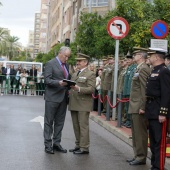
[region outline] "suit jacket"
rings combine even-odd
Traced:
[[[81,111],[90,112],[92,109],[93,101],[92,97],[92,93],[93,93],[95,89],[96,79],[95,73],[91,71],[87,68],[84,70],[77,76],[77,72],[75,72],[72,76],[71,80],[75,81],[76,83],[80,88],[80,92],[74,91],[71,88],[69,96],[69,105],[68,109],[71,111]]]
[[[56,102],[59,103],[63,101],[64,97],[67,97],[68,93],[68,87],[66,87],[60,86],[59,81],[65,79],[64,74],[64,73],[60,64],[56,58],[53,59],[47,62],[45,66],[44,79],[46,87],[45,88],[45,97],[44,97],[46,101]],[[66,64],[66,66],[68,72],[68,67]]]
[[[36,83],[37,79],[37,69],[32,70],[34,69],[30,69],[29,76],[30,74],[30,78],[32,81],[34,76],[34,80]]]
[[[129,108],[128,113],[138,113],[139,111],[139,109],[145,110],[146,96],[145,92],[146,88],[146,85],[147,79],[150,73],[150,69],[146,63],[143,63],[137,68],[135,73],[132,79],[132,83],[130,97]]]

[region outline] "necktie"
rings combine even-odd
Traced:
[[[79,70],[77,73],[77,77],[79,75],[81,71]]]
[[[62,63],[62,68],[64,75],[65,78],[67,78],[67,73],[65,69],[65,65],[66,64]]]

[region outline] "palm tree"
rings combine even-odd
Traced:
[[[0,55],[7,55],[5,54],[7,50],[6,46],[7,48],[6,43],[6,39],[5,41],[6,38],[9,34],[7,30],[3,28],[0,28]]]
[[[14,53],[15,54],[17,49],[21,47],[20,46],[17,42],[19,39],[19,38],[15,36],[11,36],[9,35],[4,39],[6,39],[8,50],[8,54],[9,60],[14,57]]]

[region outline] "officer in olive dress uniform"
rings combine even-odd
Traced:
[[[128,64],[127,65],[127,60],[125,57],[123,61],[121,64],[121,70],[118,77],[117,87],[117,91],[116,91],[118,97],[120,97],[118,95],[121,94],[123,94],[124,81],[124,77],[127,70]],[[125,114],[124,107],[124,103],[122,103],[122,119],[123,117],[122,121],[124,122],[125,120]],[[117,118],[117,115],[116,116]]]
[[[128,66],[127,70],[124,76],[124,81],[123,96],[125,98],[129,98],[131,90],[131,86],[132,78],[136,69],[136,64],[134,64],[132,55],[127,55],[126,58],[127,58]],[[125,104],[126,121],[124,124],[124,126],[125,126],[129,128],[131,127],[131,116],[132,115],[128,114],[129,103],[127,101]]]
[[[169,69],[165,66],[164,61],[165,54],[166,50],[159,48],[149,48],[149,52],[148,53],[150,54],[149,58],[151,65],[152,63],[153,68],[147,82],[146,89],[147,100],[146,104],[145,113],[147,118],[149,122],[149,128],[150,148],[152,153],[151,162],[152,167],[151,170],[164,170],[165,159],[166,149],[166,130],[167,118],[169,118],[170,114],[169,115],[170,99],[170,73]]]
[[[112,87],[114,80],[113,76],[114,72],[114,56],[113,55],[109,55],[108,57],[109,63],[107,66],[104,80],[106,87],[105,87],[107,91],[109,90],[113,91],[113,87]]]
[[[96,74],[88,69],[88,65],[90,57],[84,54],[78,53],[78,55],[76,59],[77,61],[77,68],[80,70],[73,74],[71,80],[76,82],[76,86],[71,86],[69,104],[69,108],[68,108],[71,112],[71,114],[76,141],[75,143],[76,145],[74,149],[70,149],[69,151],[74,153],[75,154],[88,154],[89,152],[89,147],[90,143],[89,138],[89,115],[92,110],[93,101],[92,94],[94,92],[95,88],[96,80]]]
[[[134,47],[133,57],[134,61],[137,65],[137,66],[136,70],[132,79],[131,91],[130,95],[129,108],[128,113],[131,114],[132,120],[132,141],[134,153],[134,158],[132,159],[128,159],[127,162],[131,165],[141,165],[146,164],[147,153],[148,143],[147,122],[147,120],[144,114],[145,112],[145,107],[146,97],[145,92],[147,79],[150,73],[150,69],[146,63],[145,63],[147,56],[147,49],[143,48],[136,48]]]
[[[114,78],[114,64],[115,60],[114,62],[114,57],[113,55],[109,55],[108,57],[109,63],[107,66],[104,80],[105,84],[105,89],[108,91],[106,92],[111,91],[113,92]],[[112,102],[112,94],[110,97],[110,101]],[[110,111],[110,115],[111,117],[111,113]],[[108,102],[107,100],[106,104]]]
[[[107,94],[106,85],[105,80],[104,82],[105,77],[106,69],[108,65],[109,60],[108,59],[105,55],[102,60],[103,62],[103,69],[101,77],[101,82],[102,96],[103,100]],[[104,113],[105,115],[106,111],[106,99],[103,103],[103,108],[102,113]]]

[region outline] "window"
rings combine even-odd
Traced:
[[[91,0],[91,3],[92,7],[101,6],[108,6],[108,0]],[[84,0],[84,6],[87,7],[91,4],[89,4],[90,2],[90,0]]]
[[[46,33],[41,33],[41,38],[46,38]]]

